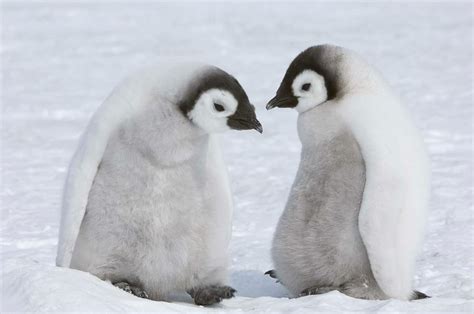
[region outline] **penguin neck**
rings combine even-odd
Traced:
[[[328,142],[343,130],[343,121],[336,110],[336,104],[332,101],[328,101],[324,103],[299,114],[297,123],[298,135],[302,145],[303,150],[311,150],[318,149],[318,145],[323,142]]]
[[[209,134],[195,126],[181,113],[177,107],[170,105],[168,106],[160,106],[160,110],[146,110],[125,124],[124,129],[129,141],[133,141],[136,149],[144,152],[159,165],[169,167],[187,162],[191,162],[199,167],[206,162],[208,148]]]

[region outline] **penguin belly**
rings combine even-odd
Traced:
[[[352,134],[347,128],[332,124],[331,130],[324,130],[332,117],[328,116],[325,121],[314,122],[315,128],[313,141],[308,141],[308,136],[300,136],[303,145],[300,164],[286,207],[280,219],[275,233],[272,252],[276,273],[281,282],[288,288],[293,295],[298,296],[306,289],[317,287],[331,287],[342,291],[346,289],[349,294],[360,294],[360,286],[379,292],[371,270],[366,250],[361,238],[358,227],[358,219],[365,181],[365,164],[358,145]],[[357,291],[350,293],[354,284]],[[326,133],[330,135],[320,136]]]
[[[182,161],[177,165],[163,167],[148,154],[130,148],[124,149],[122,142],[114,146],[110,142],[93,183],[89,196],[87,207],[73,254],[71,267],[91,273],[104,280],[108,280],[113,283],[124,281],[144,289],[152,300],[165,300],[170,292],[185,291],[199,284],[213,271],[206,256],[209,250],[207,246],[208,240],[210,209],[205,206],[206,197],[205,182],[202,166],[193,159]]]

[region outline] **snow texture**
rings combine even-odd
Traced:
[[[63,3],[59,2],[2,2],[2,64],[1,169],[2,173],[1,220],[2,311],[74,311],[227,312],[317,312],[332,311],[397,312],[416,311],[473,312],[473,271],[474,259],[472,159],[472,6],[471,2],[417,3],[269,3],[165,3],[85,2]],[[135,68],[149,64],[192,59],[215,64],[237,77],[257,108],[257,114],[264,127],[263,136],[254,131],[226,133],[220,137],[229,170],[235,204],[231,256],[231,283],[238,290],[237,297],[210,308],[194,306],[188,296],[178,295],[175,303],[156,302],[136,298],[89,274],[55,266],[61,195],[67,167],[89,118],[122,77]],[[358,52],[381,71],[406,104],[422,134],[429,151],[433,168],[431,204],[425,242],[416,267],[415,287],[433,298],[409,302],[396,300],[370,301],[354,299],[337,292],[289,300],[287,291],[262,273],[272,267],[270,252],[272,235],[285,202],[298,165],[300,145],[296,132],[296,111],[277,109],[267,113],[263,106],[273,95],[290,61],[302,50],[312,45],[326,42],[348,47]]]

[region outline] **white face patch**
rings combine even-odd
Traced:
[[[227,123],[227,118],[236,112],[238,102],[232,94],[225,90],[213,88],[202,93],[196,102],[193,109],[188,114],[189,119],[193,121],[197,125],[208,133],[217,132],[222,132],[230,129]]]
[[[298,98],[298,103],[295,109],[301,113],[310,109],[311,109],[327,100],[327,89],[326,89],[324,77],[315,72],[311,70],[304,70],[298,75],[297,75],[292,84],[292,89],[293,95]]]

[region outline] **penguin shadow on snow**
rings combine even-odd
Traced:
[[[281,284],[276,282],[273,278],[266,276],[263,272],[254,270],[241,270],[232,272],[231,277],[231,286],[237,290],[236,296],[249,297],[253,298],[262,297],[273,297],[278,298],[289,297],[289,293]]]
[[[291,298],[286,288],[279,283],[273,278],[264,274],[263,272],[255,270],[241,270],[239,271],[232,272],[230,280],[230,286],[237,290],[235,297],[245,297],[254,298],[263,297],[286,298]],[[194,302],[190,295],[186,293],[175,292],[169,295],[169,302],[178,303],[182,303],[194,305]],[[210,307],[220,308],[220,304],[215,304]]]

